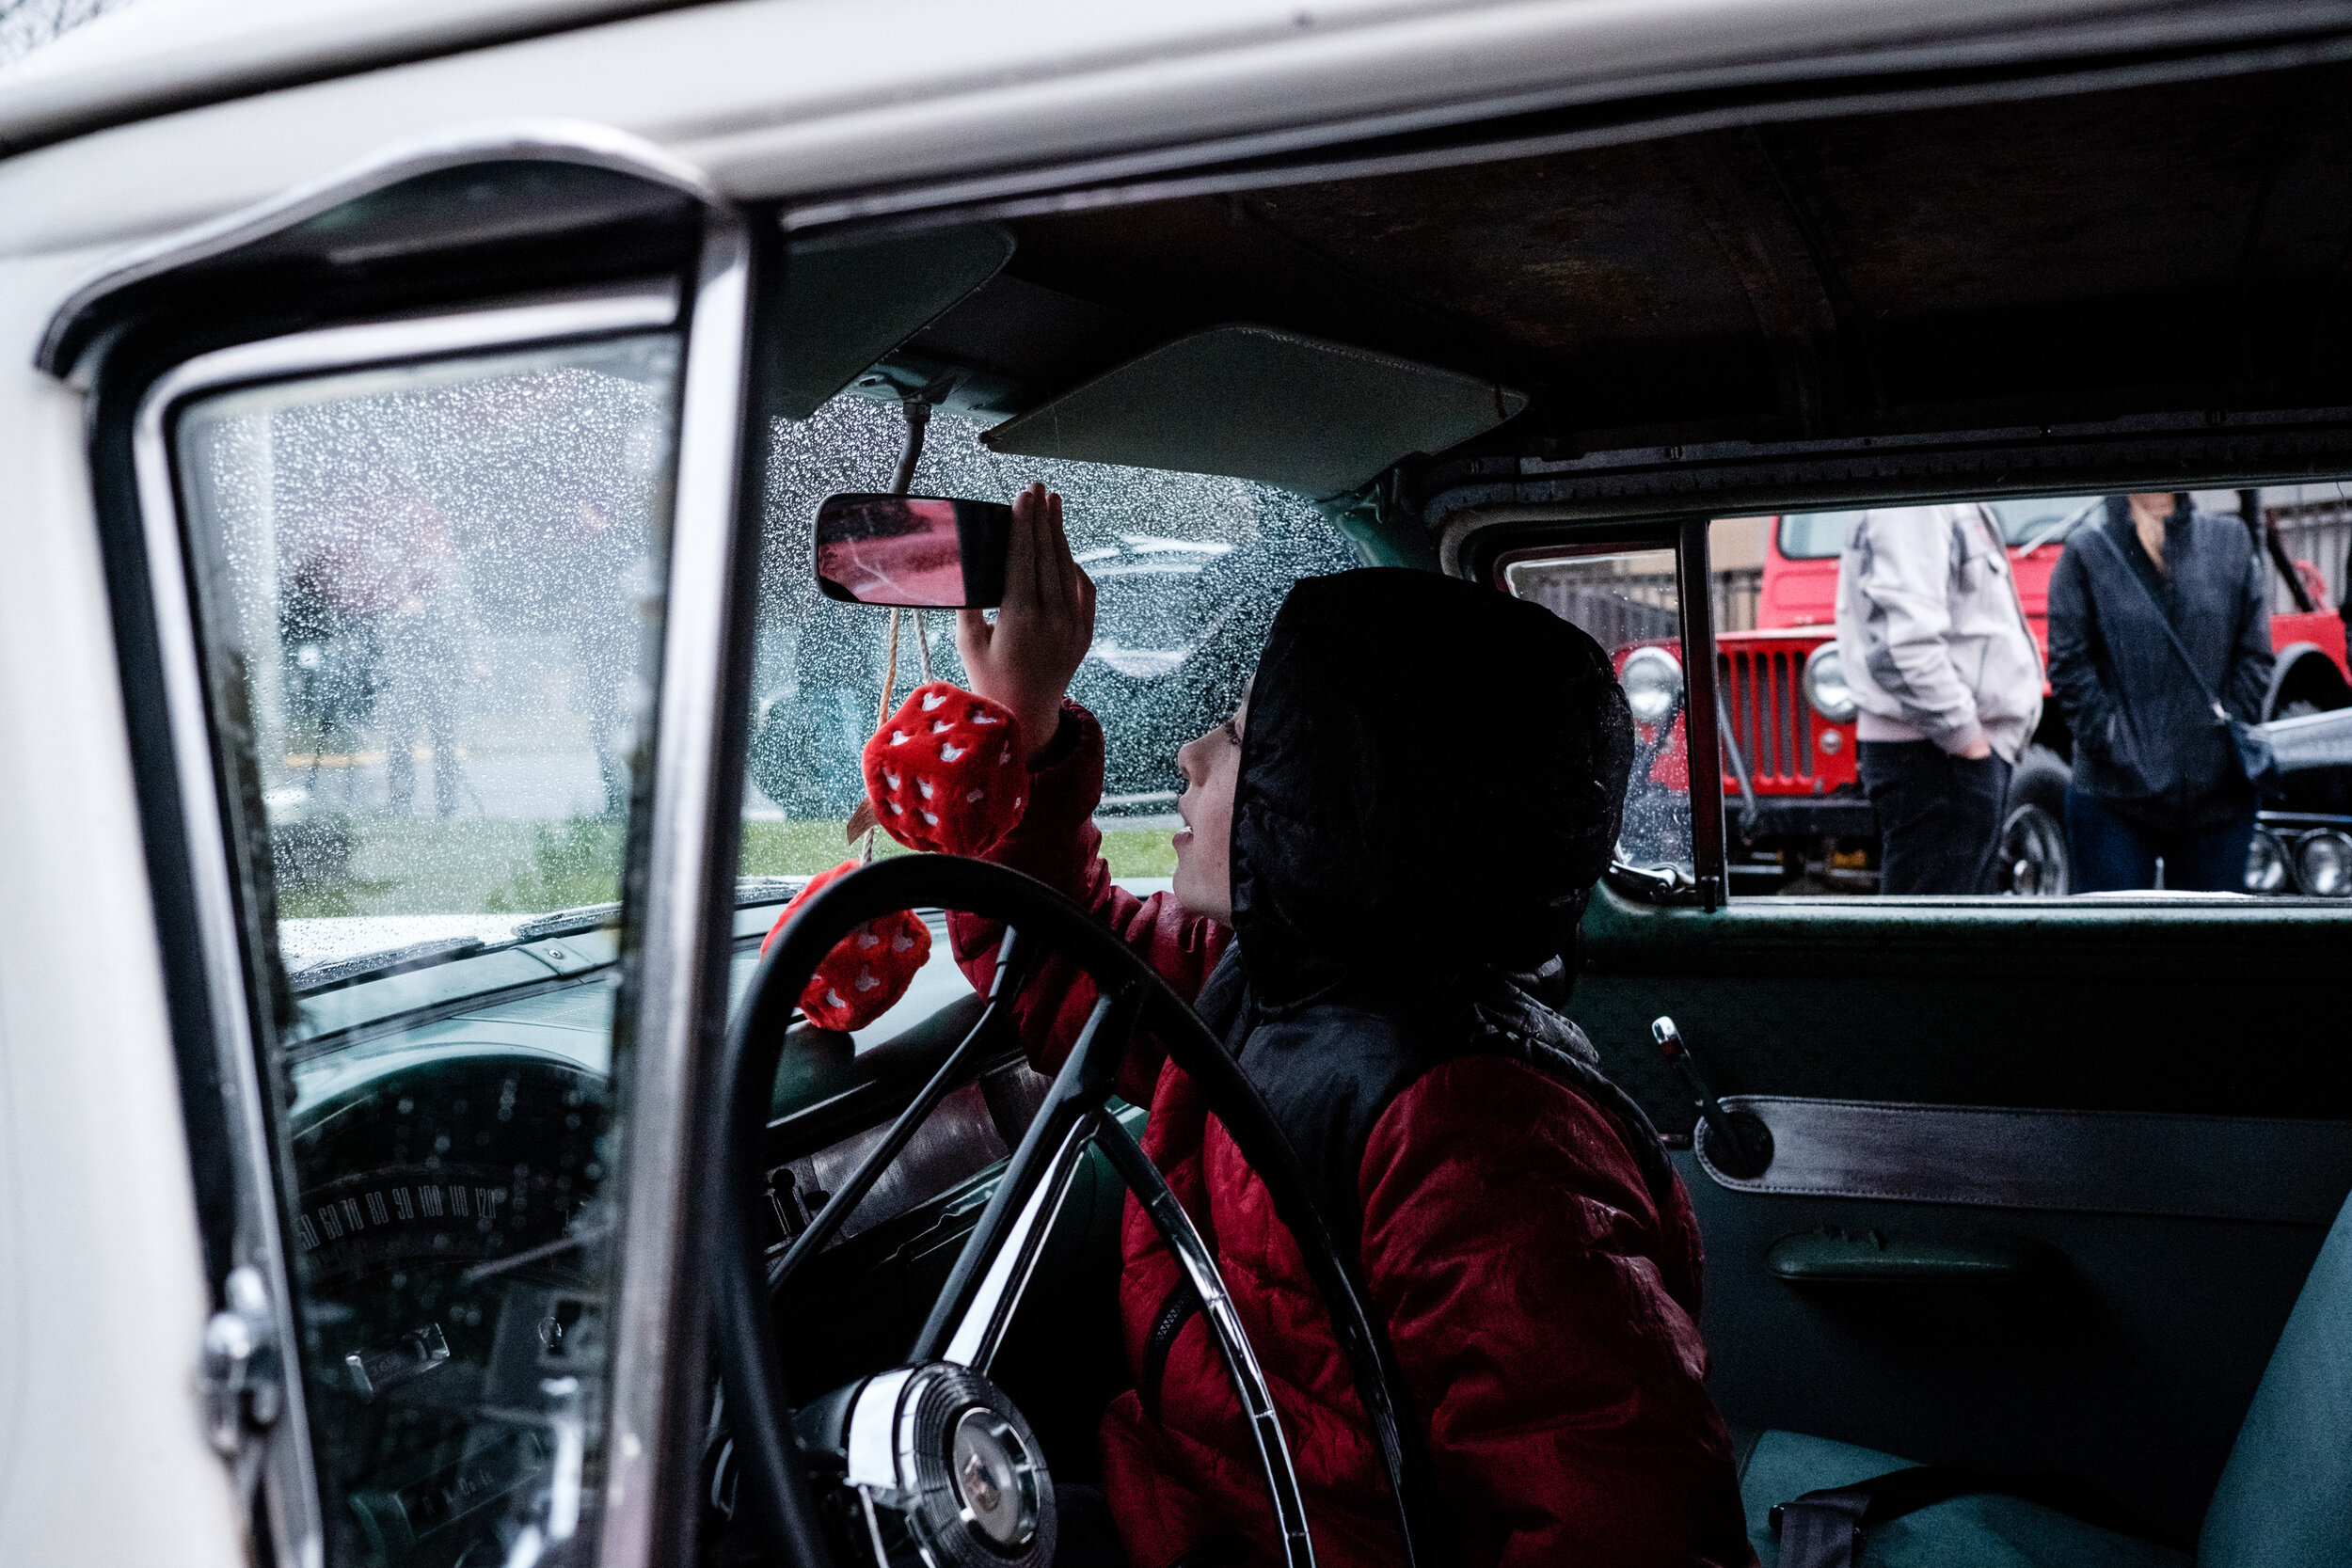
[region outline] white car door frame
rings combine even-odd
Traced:
[[[594,126],[535,123],[470,128],[390,150],[355,167],[119,259],[72,291],[51,319],[40,364],[87,390],[101,529],[114,533],[118,622],[135,623],[119,647],[129,703],[161,714],[162,734],[133,736],[160,921],[195,932],[192,954],[167,968],[179,1042],[194,1161],[224,1161],[233,1172],[233,1212],[213,1248],[216,1311],[204,1335],[207,1431],[244,1482],[262,1484],[279,1561],[318,1564],[324,1538],[283,1239],[278,1126],[263,1053],[272,1038],[251,911],[239,881],[267,874],[221,784],[224,738],[208,699],[167,430],[174,407],[200,391],[285,377],[665,326],[684,335],[649,822],[641,847],[643,895],[628,914],[616,1040],[628,1040],[622,1228],[610,1374],[599,1561],[632,1564],[673,1560],[691,1544],[691,1492],[707,1392],[699,1372],[707,1319],[701,1278],[682,1255],[698,1233],[710,1184],[698,1118],[702,1070],[723,1020],[739,793],[743,680],[734,630],[749,562],[740,527],[755,236],[741,215],[693,171],[635,139]],[[321,303],[319,324],[217,344],[183,356],[122,352],[126,341],[217,306],[207,272],[299,244],[301,227],[442,170],[536,162],[588,166],[637,182],[694,235],[672,277],[580,288],[522,304],[511,272],[474,300],[455,278],[437,303],[377,320],[364,294]],[[435,241],[394,236],[409,263],[430,260]],[[462,229],[443,244],[480,247],[485,236]],[[330,243],[365,245],[364,225]]]

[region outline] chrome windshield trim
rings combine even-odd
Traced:
[[[707,1411],[707,1278],[689,1264],[689,1247],[710,1233],[712,1132],[702,1115],[725,1021],[733,937],[740,772],[721,768],[742,573],[752,569],[738,540],[749,390],[753,253],[745,223],[729,208],[707,210],[686,346],[653,760],[652,815],[637,952],[623,951],[624,985],[637,999],[621,1016],[633,1034],[611,1402],[598,1562],[616,1568],[689,1560],[697,1518],[691,1477]]]
[[[504,158],[576,164],[626,173],[677,190],[716,210],[721,198],[701,172],[642,138],[596,123],[555,119],[517,119],[458,127],[393,144],[362,160],[248,207],[138,246],[107,261],[72,285],[50,314],[33,359],[37,369],[87,386],[88,366],[67,362],[66,348],[81,320],[105,297],[177,269],[210,261],[300,224],[345,202],[426,173]]]
[[[142,396],[133,420],[133,463],[173,762],[198,918],[206,997],[238,1173],[232,1266],[250,1266],[262,1275],[285,1370],[279,1416],[263,1436],[259,1470],[281,1556],[298,1568],[321,1568],[324,1536],[289,1271],[276,1196],[278,1190],[254,1020],[248,1008],[249,974],[231,887],[231,846],[223,816],[168,426],[177,405],[199,393],[259,381],[564,339],[670,327],[678,318],[679,289],[666,285],[599,291],[533,304],[313,331],[236,345],[190,359],[158,378]]]
[[[1268,1382],[1257,1359],[1210,1249],[1156,1166],[1118,1117],[1098,1110],[1081,1127],[1102,1148],[1177,1260],[1200,1301],[1257,1446],[1282,1534],[1286,1561],[1293,1568],[1312,1568],[1314,1558],[1300,1487]]]

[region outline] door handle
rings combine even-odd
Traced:
[[[1711,1135],[1707,1155],[1724,1175],[1741,1181],[1761,1176],[1772,1164],[1774,1145],[1770,1128],[1754,1112],[1744,1109],[1725,1110],[1707,1084],[1693,1054],[1671,1016],[1660,1016],[1651,1024],[1652,1037],[1661,1054],[1681,1077]]]
[[[2063,1271],[2064,1256],[2046,1244],[2030,1239],[2009,1237],[1971,1237],[1959,1240],[1921,1240],[1888,1235],[1874,1228],[1857,1233],[1829,1228],[1780,1237],[1767,1251],[1764,1267],[1773,1276],[1795,1285],[2018,1285],[2051,1279]]]

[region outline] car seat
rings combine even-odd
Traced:
[[[2337,1568],[2352,1563],[2352,1199],[2340,1212],[2297,1299],[2241,1426],[2203,1520],[2194,1560],[2197,1568]],[[1866,1448],[1772,1430],[1740,1441],[1740,1477],[1750,1538],[1764,1568],[2187,1568],[2191,1559],[2177,1550],[2087,1521],[2074,1513],[1997,1490],[1968,1491],[1877,1523],[1822,1547],[1820,1531],[1808,1531],[1784,1562],[1771,1514],[1808,1494],[1851,1486],[1904,1469],[1908,1462]]]

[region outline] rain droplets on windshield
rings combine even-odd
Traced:
[[[1357,563],[1344,537],[1305,499],[1242,480],[997,455],[979,444],[977,427],[946,412],[933,416],[912,492],[1006,501],[1033,478],[1062,493],[1072,547],[1098,585],[1096,638],[1073,693],[1103,721],[1109,748],[1102,821],[1113,871],[1122,876],[1162,877],[1173,869],[1167,837],[1177,789],[1176,748],[1226,717],[1236,704],[1281,599],[1298,577],[1343,570]],[[857,754],[876,725],[888,656],[888,611],[827,599],[815,588],[810,561],[815,507],[828,493],[887,489],[903,446],[905,424],[898,407],[849,394],[774,432],[762,564],[751,756],[742,867],[745,874],[808,874],[836,864],[848,851],[842,826],[862,792]],[[951,610],[922,617],[933,673],[961,683]],[[900,694],[924,678],[911,615],[903,633],[897,689]]]
[[[242,701],[252,726],[276,870],[283,960],[297,980],[342,958],[467,937],[500,941],[531,915],[614,901],[660,612],[659,557],[666,499],[675,344],[654,338],[413,370],[369,372],[219,395],[182,418],[181,449],[199,533],[213,540],[220,613],[241,627]]]

